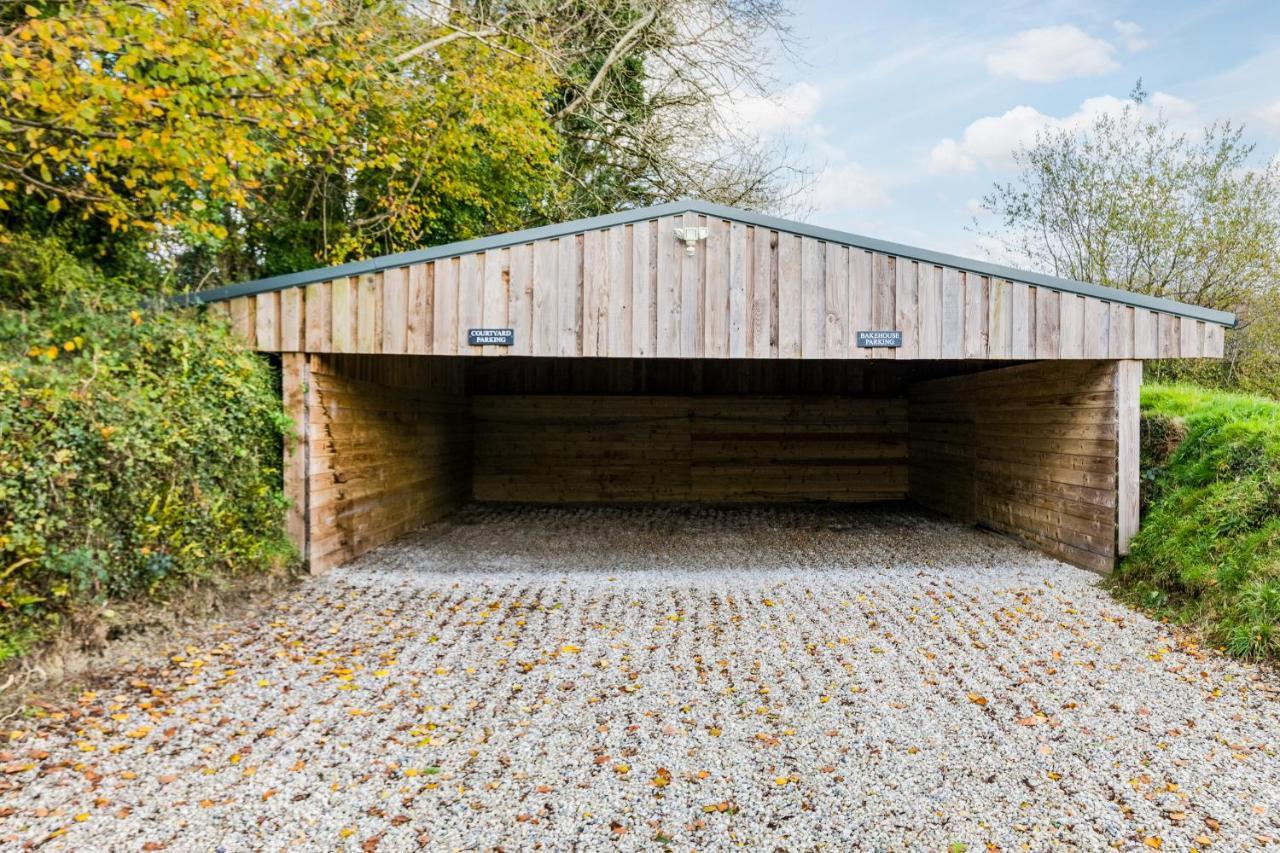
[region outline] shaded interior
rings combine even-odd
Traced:
[[[1116,555],[1117,362],[1081,360],[1027,362],[643,359],[314,355],[307,357],[306,474],[307,556],[316,571],[336,565],[474,501],[537,504],[754,504],[911,502],[958,519],[1019,537],[1053,556],[1096,571],[1109,571]]]

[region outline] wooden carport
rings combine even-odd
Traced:
[[[217,310],[258,350],[280,354],[286,406],[296,426],[284,460],[291,532],[315,572],[349,559],[473,499],[571,501],[909,500],[1023,539],[1068,562],[1106,572],[1125,551],[1138,522],[1138,395],[1144,359],[1221,357],[1231,314],[885,242],[697,201],[684,201],[224,287],[191,296]]]

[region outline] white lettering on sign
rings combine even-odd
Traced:
[[[894,348],[902,346],[902,332],[898,330],[870,330],[870,331],[857,331],[857,346],[863,348],[889,347]]]
[[[468,329],[468,346],[477,346],[493,345],[500,346],[512,346],[514,341],[514,329],[493,328],[489,329]]]

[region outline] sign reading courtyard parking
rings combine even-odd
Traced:
[[[514,330],[509,328],[482,328],[482,329],[468,329],[468,346],[512,346],[514,341]]]
[[[893,348],[902,347],[902,332],[897,330],[882,330],[878,331],[857,331],[857,346],[861,348],[879,348],[884,347]]]

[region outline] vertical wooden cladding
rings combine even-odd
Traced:
[[[979,523],[1024,538],[1054,556],[1091,570],[1109,572],[1137,525],[1137,394],[1141,363],[1130,359],[1064,362],[1037,362],[913,384],[910,389],[909,452],[910,494],[914,500],[964,521]]]
[[[230,300],[226,309],[235,328],[261,350],[376,354],[507,355],[666,358],[899,359],[1130,359],[1222,356],[1223,328],[1216,324],[952,268],[718,218],[687,214],[621,225]],[[467,346],[469,328],[513,328],[513,347]],[[902,348],[858,349],[858,330],[902,330]],[[690,254],[674,232],[679,227],[708,229]]]

